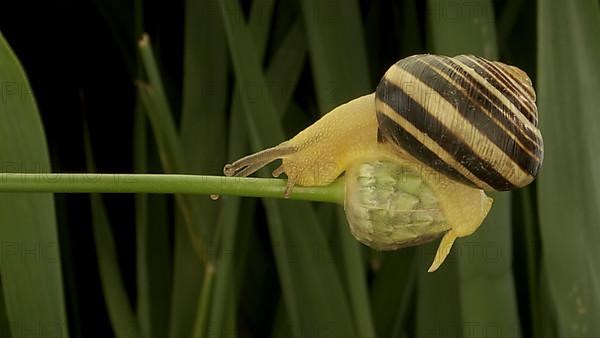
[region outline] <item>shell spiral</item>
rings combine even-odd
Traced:
[[[400,60],[385,73],[376,90],[376,106],[378,125],[378,142],[388,144],[401,156],[411,158],[452,179],[485,190],[510,190],[527,185],[536,177],[543,159],[543,140],[537,125],[537,112],[535,92],[531,82],[526,73],[516,67],[470,55],[450,57],[434,55],[416,55]]]

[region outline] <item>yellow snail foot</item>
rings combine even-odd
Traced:
[[[291,177],[288,174],[288,178],[285,190],[284,191],[284,198],[289,198],[289,197],[296,182],[295,178]],[[282,164],[272,172],[272,176],[275,177],[279,177],[282,173],[286,173],[286,165]]]
[[[453,230],[449,230],[443,237],[439,245],[434,259],[428,271],[429,272],[433,272],[437,270],[445,260],[449,253],[453,244],[457,238],[456,234]]]
[[[435,192],[448,224],[451,228],[443,237],[441,241],[432,264],[428,271],[431,272],[437,270],[447,257],[454,242],[459,237],[464,237],[470,235],[478,229],[487,215],[491,207],[493,202],[492,198],[488,197],[483,190],[473,188],[445,178],[439,179],[430,180],[430,185]]]

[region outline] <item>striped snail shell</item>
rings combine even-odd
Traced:
[[[527,185],[535,178],[543,160],[543,141],[537,125],[537,109],[535,103],[535,94],[531,81],[525,73],[516,67],[470,55],[451,57],[435,55],[416,55],[401,60],[388,69],[377,87],[375,103],[378,126],[378,142],[389,144],[402,156],[409,156],[451,179],[485,190],[510,190]]]

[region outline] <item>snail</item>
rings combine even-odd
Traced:
[[[330,184],[346,171],[346,198],[344,204],[351,231],[358,240],[376,249],[387,250],[423,243],[443,236],[429,271],[434,271],[441,265],[455,240],[473,233],[480,225],[490,209],[493,200],[484,191],[504,191],[524,187],[535,179],[543,160],[543,140],[538,127],[536,97],[531,81],[525,72],[516,67],[471,55],[445,56],[425,54],[411,56],[398,61],[387,70],[374,92],[338,106],[291,139],[273,147],[242,158],[223,168],[226,176],[247,176],[278,158],[283,162],[272,174],[276,177],[285,172],[288,178],[285,195],[289,195],[294,185],[315,186]]]

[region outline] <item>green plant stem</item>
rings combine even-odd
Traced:
[[[155,174],[110,174],[88,173],[0,173],[0,192],[41,192],[64,193],[146,193],[211,194],[257,197],[284,198],[284,192],[287,180],[282,179],[229,177],[198,175]],[[327,186],[317,187],[307,187],[295,186],[288,199],[325,202],[343,203],[344,185],[341,179]]]
[[[206,265],[204,279],[197,311],[199,320],[195,321],[194,326],[193,335],[192,337],[196,338],[200,338],[205,336],[206,326],[208,323],[203,322],[207,316],[207,313],[209,304],[209,300],[211,296],[212,285],[214,280],[215,270],[215,266],[210,263]]]

